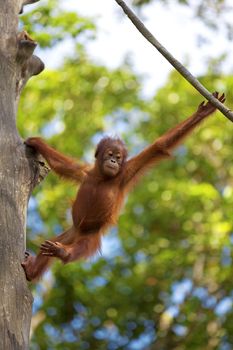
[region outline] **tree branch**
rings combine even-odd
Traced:
[[[131,21],[143,36],[162,54],[180,74],[202,95],[214,105],[218,109],[230,120],[233,122],[233,112],[214,97],[192,74],[175,58],[168,52],[166,48],[161,45],[161,44],[152,34],[135,14],[125,3],[123,0],[115,0],[129,18]]]
[[[37,45],[37,43],[30,37],[25,30],[17,35],[18,49],[16,58],[18,65],[18,75],[16,89],[16,100],[18,100],[21,92],[23,88],[31,76],[38,75],[44,68],[44,64],[38,56],[32,55]]]
[[[21,9],[19,13],[22,14],[23,12],[23,7],[26,5],[32,4],[41,0],[25,0],[23,1],[22,2]]]

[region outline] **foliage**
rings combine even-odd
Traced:
[[[21,18],[22,25],[29,33],[33,33],[33,39],[39,42],[41,48],[53,47],[64,39],[81,40],[94,37],[95,27],[92,21],[86,18],[79,16],[76,12],[66,11],[61,4],[63,2],[56,0],[49,0],[44,3],[41,3],[32,11],[25,13]]]
[[[118,225],[104,239],[103,255],[91,261],[71,264],[61,267],[60,262],[54,265],[53,274],[48,273],[33,291],[35,296],[33,326],[32,350],[125,349],[178,350],[231,349],[233,345],[232,333],[233,315],[232,309],[233,285],[231,277],[232,272],[233,240],[232,207],[233,201],[232,124],[217,112],[176,151],[174,159],[161,164],[148,174],[129,196]],[[177,73],[173,72],[164,87],[160,89],[152,99],[145,101],[141,100],[139,80],[127,65],[111,71],[104,67],[94,64],[85,52],[85,47],[79,45],[73,55],[57,70],[47,70],[28,84],[20,104],[18,125],[23,137],[39,134],[49,139],[50,143],[65,153],[91,161],[93,156],[93,145],[105,131],[118,132],[123,135],[133,155],[166,130],[192,113],[201,101],[200,97]],[[70,224],[69,202],[76,192],[74,186],[60,181],[51,173],[36,191],[30,203],[28,229],[30,241],[34,247],[39,245],[45,236],[59,232]],[[226,91],[229,108],[232,100],[233,77],[224,77],[210,72],[202,81],[208,89]],[[49,11],[45,31],[52,35]],[[64,22],[56,41],[64,34]],[[52,36],[45,45],[52,45]],[[77,38],[85,35],[85,30]],[[47,10],[42,7],[43,15]]]

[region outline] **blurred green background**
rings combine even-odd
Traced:
[[[63,266],[58,262],[32,289],[35,298],[31,346],[31,350],[113,350],[117,349],[132,350],[207,350],[211,349],[228,350],[233,349],[233,285],[232,272],[233,240],[233,166],[232,162],[233,124],[218,112],[212,116],[176,151],[173,159],[162,163],[146,176],[128,197],[117,227],[113,228],[103,240],[103,254],[85,262],[80,262]],[[166,83],[148,98],[143,93],[143,78],[132,67],[130,60],[124,59],[119,67],[111,69],[94,61],[87,52],[86,45],[98,36],[98,28],[92,19],[83,17],[75,12],[65,11],[58,0],[41,1],[21,17],[21,23],[38,42],[44,56],[66,40],[73,42],[73,48],[58,67],[46,70],[29,82],[23,93],[19,106],[18,127],[23,138],[35,135],[43,136],[53,146],[65,153],[89,162],[93,161],[94,146],[105,132],[124,138],[132,156],[169,128],[193,113],[203,98],[173,70],[167,78]],[[59,179],[52,172],[35,191],[29,203],[28,222],[28,246],[35,252],[44,239],[59,233],[71,224],[70,206],[76,191],[76,187]],[[228,36],[230,48],[232,29],[223,15],[231,9],[227,7],[228,1],[197,1],[194,6],[190,1],[172,1],[179,6],[191,6],[194,15],[215,35],[221,24]],[[228,106],[233,109],[233,81],[232,70],[225,71],[221,68],[227,55],[219,50],[219,59],[206,59],[206,72],[199,79],[211,91],[217,90],[226,92]],[[150,1],[135,1],[141,10]],[[168,7],[170,1],[159,1]]]

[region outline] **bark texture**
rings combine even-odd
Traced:
[[[17,131],[16,124],[16,115],[17,101],[21,90],[18,86],[32,75],[39,73],[43,66],[40,60],[36,59],[36,70],[32,58],[33,47],[36,45],[31,38],[30,40],[17,34],[18,16],[24,1],[16,0],[0,0],[0,127],[0,349],[9,350],[27,350],[29,346],[29,335],[31,316],[32,296],[27,284],[21,264],[24,255],[25,245],[26,212],[29,197],[32,190],[40,178],[40,168],[33,154],[29,154]]]

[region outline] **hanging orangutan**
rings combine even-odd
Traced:
[[[74,160],[60,153],[46,144],[41,138],[33,137],[26,140],[25,144],[36,149],[46,160],[53,171],[63,178],[70,180],[79,184],[79,189],[72,208],[73,225],[63,233],[41,244],[39,255],[34,257],[25,252],[25,258],[22,263],[26,276],[29,281],[36,279],[41,276],[48,266],[52,258],[58,258],[65,264],[82,258],[86,259],[96,253],[101,247],[101,237],[109,227],[116,224],[125,196],[139,178],[152,166],[162,160],[171,157],[170,152],[181,143],[186,136],[209,115],[217,109],[209,102],[202,102],[195,113],[187,119],[171,129],[133,158],[127,160],[127,151],[122,139],[106,137],[101,140],[97,146],[95,154],[95,162],[92,166],[79,164]],[[225,102],[225,95],[213,94],[221,103]]]

